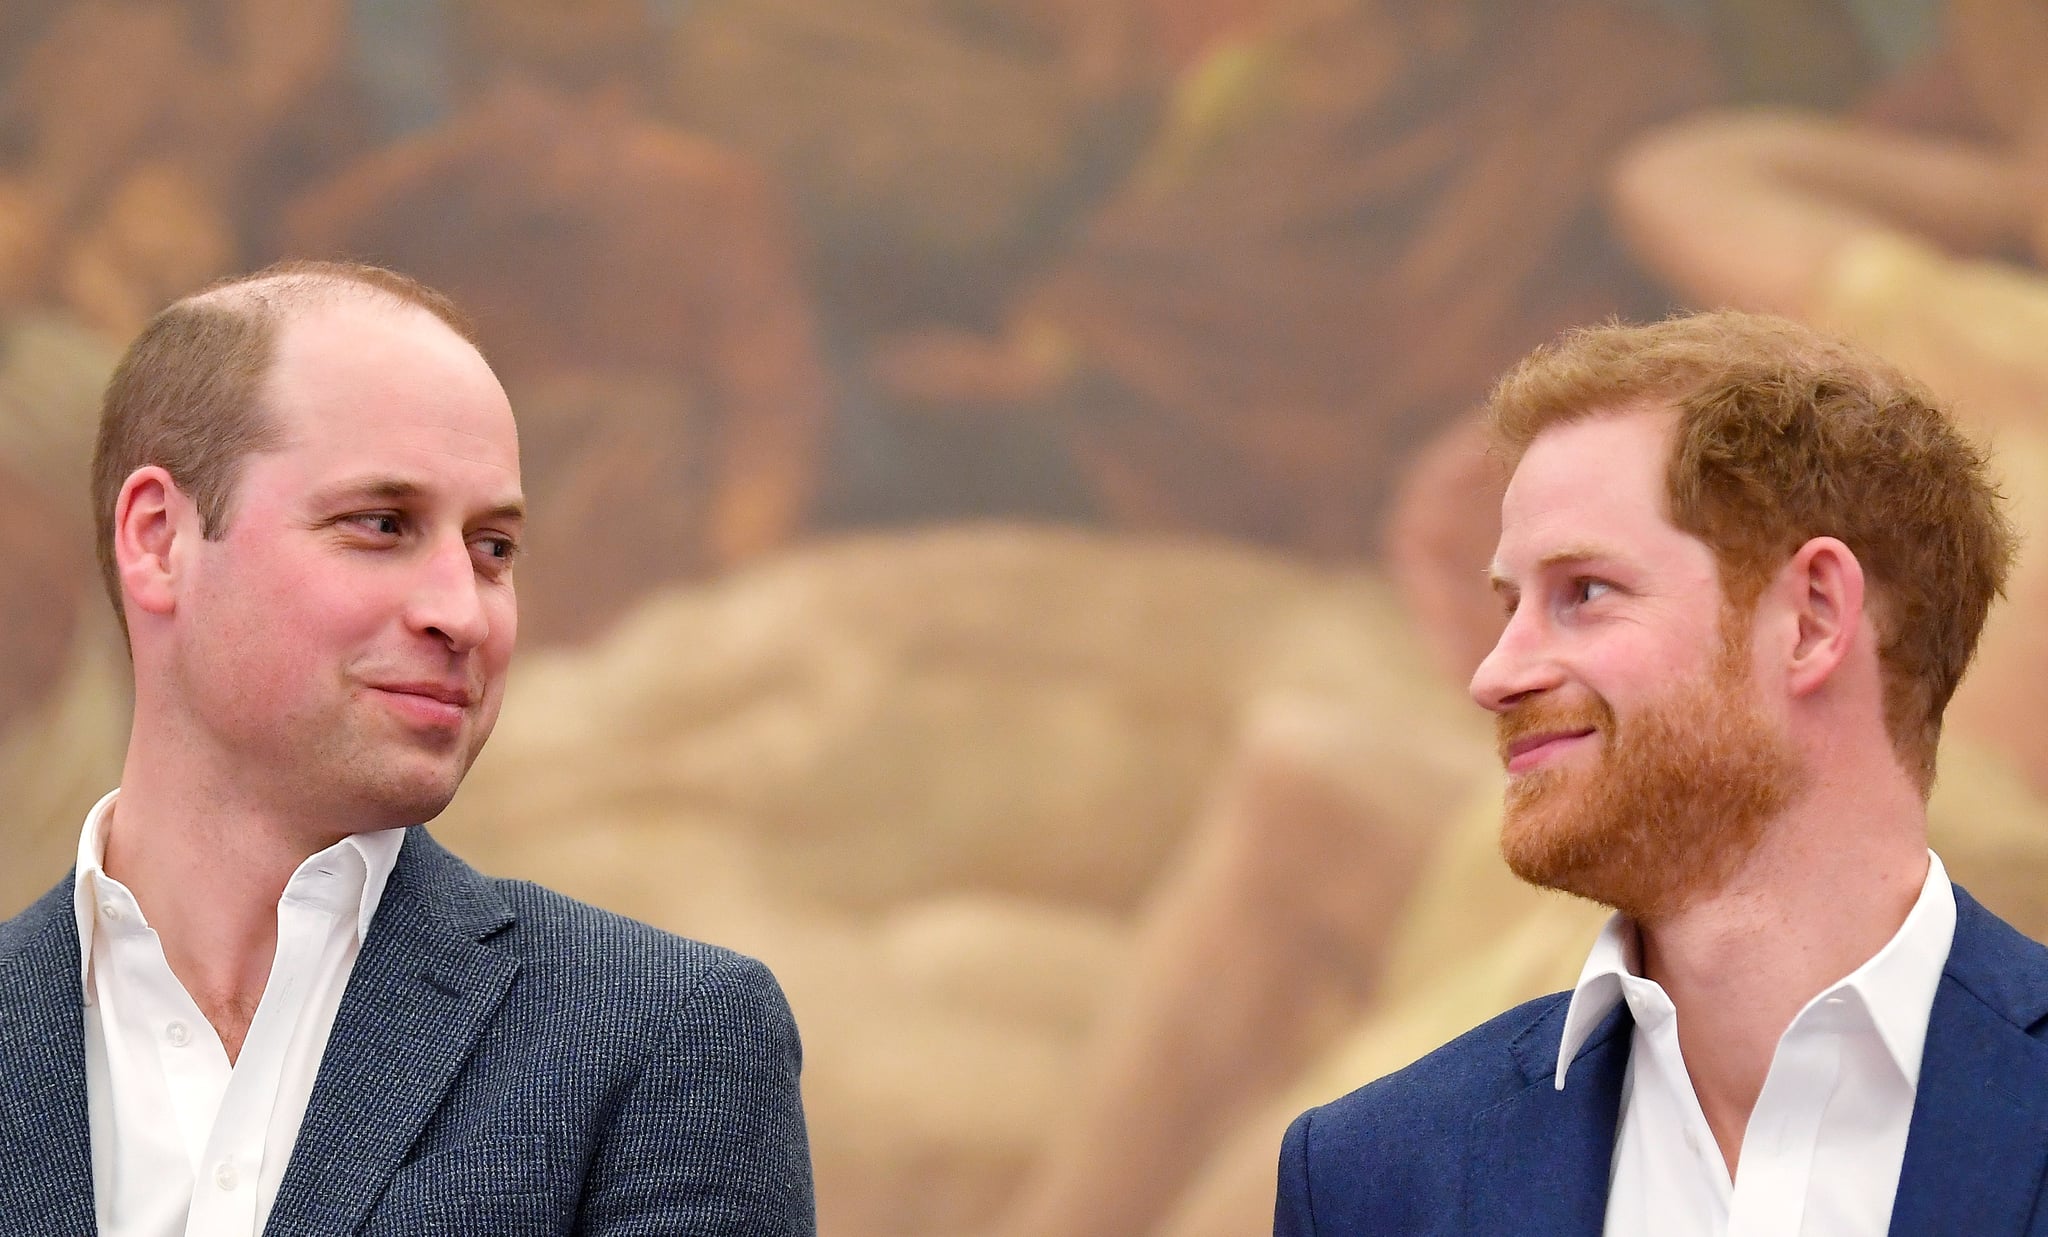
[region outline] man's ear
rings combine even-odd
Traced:
[[[180,540],[200,535],[196,509],[166,470],[152,464],[136,470],[126,480],[116,500],[112,534],[114,557],[126,604],[146,613],[161,615],[174,611],[181,563]]]
[[[1862,629],[1865,615],[1865,578],[1860,564],[1848,546],[1834,537],[1816,537],[1801,546],[1781,570],[1778,583],[1795,623],[1796,637],[1786,666],[1788,689],[1798,697],[1822,687],[1851,652]]]

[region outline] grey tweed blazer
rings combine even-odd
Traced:
[[[447,1234],[759,1235],[814,1234],[810,1164],[798,1087],[800,1051],[794,1023],[776,982],[760,964],[719,948],[684,940],[525,883],[482,877],[417,828],[410,829],[342,1001],[265,1237]],[[0,1234],[91,1234],[95,1226],[77,937],[68,878],[0,930]]]

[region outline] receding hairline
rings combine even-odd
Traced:
[[[177,300],[166,311],[219,311],[263,320],[273,333],[280,333],[286,325],[326,308],[357,304],[396,313],[413,310],[433,317],[472,347],[480,346],[473,326],[439,293],[382,269],[342,264],[309,262],[288,264],[222,280]]]
[[[481,346],[468,319],[441,293],[395,271],[358,264],[317,260],[290,260],[251,273],[227,277],[171,303],[163,314],[224,314],[245,322],[258,333],[262,357],[250,396],[249,414],[265,427],[264,440],[283,432],[271,402],[282,356],[295,329],[326,313],[356,309],[388,319],[421,318],[434,322],[481,357]],[[251,453],[260,453],[277,445],[273,440],[253,443]]]
[[[91,472],[96,550],[103,585],[125,630],[123,592],[113,551],[113,515],[120,491],[137,468],[158,464],[191,493],[200,513],[202,536],[214,540],[225,527],[245,457],[274,448],[281,430],[265,405],[265,390],[273,380],[281,338],[295,322],[326,307],[354,306],[402,320],[405,305],[427,313],[482,358],[483,353],[475,327],[444,294],[399,272],[349,260],[287,259],[254,272],[230,276],[176,300],[155,314],[123,351],[102,395]]]

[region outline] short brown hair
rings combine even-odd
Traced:
[[[277,444],[277,430],[258,404],[281,326],[293,316],[353,295],[427,310],[475,347],[475,330],[446,297],[408,277],[379,267],[347,262],[292,260],[221,281],[174,303],[152,318],[121,358],[104,393],[92,471],[92,490],[99,567],[117,618],[126,623],[113,547],[114,510],[122,486],[137,468],[160,465],[193,500],[201,516],[203,536],[216,539],[226,528],[243,459]]]
[[[1489,399],[1488,417],[1496,447],[1512,467],[1543,430],[1570,421],[1652,407],[1672,407],[1679,421],[1666,481],[1671,520],[1715,551],[1728,603],[1747,615],[1772,574],[1807,540],[1822,535],[1838,538],[1854,552],[1870,579],[1885,697],[1885,727],[1903,765],[1925,793],[1932,785],[1942,715],[1972,656],[1991,603],[2002,591],[2018,543],[1981,447],[1965,436],[1925,389],[1871,354],[1787,320],[1721,310],[1640,326],[1614,324],[1578,330],[1525,358],[1499,382]]]

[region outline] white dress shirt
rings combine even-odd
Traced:
[[[278,904],[277,948],[269,976],[239,1055],[231,1067],[220,1038],[168,966],[161,943],[129,889],[103,872],[104,828],[119,790],[103,798],[87,816],[79,845],[74,901],[81,951],[88,1109],[96,1210],[101,1237],[257,1237],[275,1199],[347,981],[403,841],[402,829],[351,837],[305,860],[292,875]]]
[[[1957,923],[1954,894],[1941,861],[1931,854],[1922,892],[1895,936],[1869,960],[1810,1000],[1783,1032],[1744,1134],[1733,1182],[1699,1104],[1680,1052],[1676,1010],[1660,985],[1640,976],[1639,939],[1631,922],[1613,916],[1595,945],[1569,1003],[1555,1081],[1562,1090],[1572,1058],[1617,1002],[1625,1000],[1635,1021],[1617,1129],[1604,1232],[1614,1237],[1885,1237],[1897,1190],[1932,1006]]]

